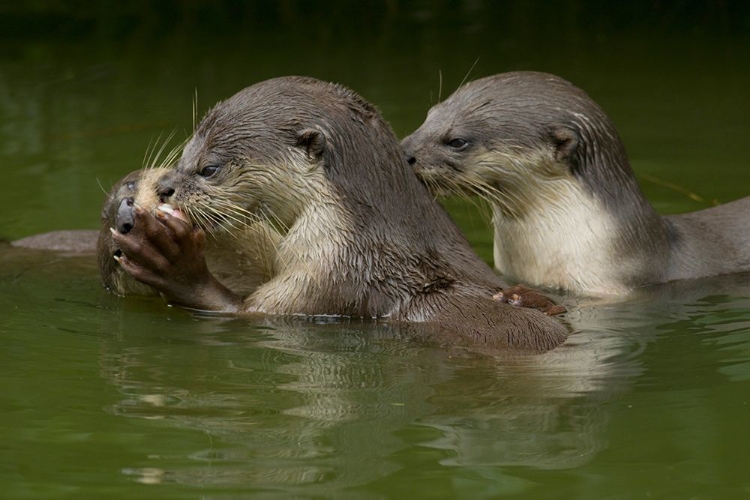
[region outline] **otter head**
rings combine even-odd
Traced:
[[[400,150],[392,132],[378,135],[369,133],[374,125],[386,127],[375,108],[353,92],[341,86],[303,77],[284,77],[258,83],[243,90],[210,110],[186,145],[176,168],[160,180],[159,193],[162,202],[171,205],[209,233],[236,232],[237,228],[255,222],[267,223],[283,231],[289,230],[302,213],[308,214],[312,207],[330,206],[350,202],[377,204],[378,189],[354,189],[357,184],[377,185],[383,172],[369,172],[362,164],[378,161],[361,151],[386,151],[395,156],[394,165],[403,165]],[[392,143],[388,149],[369,143],[389,139]],[[354,197],[372,197],[373,202],[362,202]]]
[[[601,109],[581,90],[561,78],[548,74],[529,72],[513,72],[480,79],[461,87],[446,100],[430,109],[423,125],[402,142],[408,161],[425,184],[438,194],[476,194],[496,203],[506,215],[521,215],[531,206],[547,205],[560,197],[561,182],[583,187],[591,193],[597,193],[611,176],[629,179],[633,177],[621,142],[613,125]]]
[[[134,223],[133,210],[135,206],[140,206],[149,211],[153,211],[158,206],[157,186],[156,182],[166,171],[162,168],[151,169],[134,171],[116,183],[107,195],[101,211],[101,227],[97,243],[97,258],[101,276],[105,287],[109,290],[119,295],[152,295],[156,292],[149,287],[138,282],[123,271],[121,266],[116,263],[114,257],[121,255],[121,251],[114,242],[111,234],[110,227],[124,235],[133,228]]]

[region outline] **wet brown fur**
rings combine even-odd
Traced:
[[[205,117],[186,146],[176,169],[160,180],[162,196],[210,234],[234,230],[230,220],[243,217],[275,226],[284,235],[278,245],[276,276],[242,301],[239,313],[337,315],[433,323],[442,328],[441,342],[533,352],[545,351],[562,343],[567,333],[562,324],[534,310],[516,308],[490,299],[504,284],[475,254],[457,227],[412,174],[392,131],[375,107],[347,88],[307,78],[286,77],[255,84],[214,107]],[[200,175],[208,165],[221,167],[212,175]]]
[[[492,203],[495,229],[495,264],[499,271],[531,285],[566,288],[593,294],[620,294],[639,286],[750,270],[750,197],[714,208],[676,216],[659,216],[641,192],[616,129],[602,109],[582,90],[554,75],[530,72],[513,72],[482,78],[459,88],[454,94],[431,109],[423,125],[402,142],[407,157],[420,178],[438,194],[477,194]],[[451,147],[462,143],[451,142],[458,138],[468,142],[464,148]]]

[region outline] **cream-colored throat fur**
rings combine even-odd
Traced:
[[[276,267],[278,274],[271,280],[258,289],[251,298],[251,310],[273,314],[304,314],[320,310],[319,302],[330,302],[329,294],[335,289],[335,282],[339,277],[334,275],[346,258],[347,241],[345,236],[351,233],[347,214],[340,209],[341,202],[332,203],[336,198],[327,185],[322,184],[317,187],[315,198],[308,199],[285,236],[278,241]]]
[[[495,266],[499,272],[529,285],[568,289],[576,292],[597,295],[626,294],[630,288],[623,283],[623,270],[632,267],[633,263],[619,261],[614,248],[617,226],[611,215],[573,179],[558,179],[554,181],[555,199],[547,199],[542,203],[529,203],[520,217],[511,218],[503,214],[497,205],[493,205],[494,241],[494,256]]]

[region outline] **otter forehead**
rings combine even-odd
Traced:
[[[528,72],[513,72],[483,78],[469,83],[459,88],[446,102],[453,106],[463,109],[465,114],[502,111],[509,112],[515,110],[549,116],[553,119],[555,115],[568,115],[570,110],[581,111],[593,106],[593,101],[583,91],[562,78],[542,73]]]
[[[568,81],[554,75],[535,72],[510,72],[483,78],[469,83],[458,89],[454,95],[470,102],[478,100],[487,100],[496,105],[503,105],[509,108],[535,107],[541,105],[550,109],[566,109],[571,106],[580,107],[582,101],[589,100],[588,96],[581,90]]]
[[[282,159],[286,150],[282,145],[288,138],[283,124],[275,123],[258,116],[253,107],[241,108],[234,106],[229,108],[225,107],[214,107],[201,122],[196,131],[185,146],[178,164],[178,172],[192,174],[202,171],[208,165],[224,165],[241,160],[273,161]],[[270,158],[274,154],[280,158]]]
[[[549,74],[532,72],[513,72],[483,78],[469,83],[459,88],[447,99],[430,110],[424,124],[414,133],[415,139],[447,142],[458,137],[494,148],[509,147],[535,148],[550,135],[550,131],[562,126],[570,126],[585,133],[590,132],[613,136],[611,123],[599,106],[583,91],[564,79]]]
[[[298,133],[302,128],[315,127],[325,131],[332,131],[352,126],[352,115],[360,122],[381,118],[376,108],[356,94],[342,86],[305,77],[282,77],[255,84],[240,91],[230,98],[214,106],[203,119],[183,151],[183,156],[180,162],[180,171],[187,172],[199,171],[204,165],[226,163],[238,158],[268,161],[285,161],[289,152],[289,146],[296,143]]]
[[[482,145],[493,148],[503,144],[533,146],[541,134],[542,121],[528,119],[529,113],[538,113],[533,107],[496,96],[490,92],[477,93],[478,86],[467,86],[458,90],[445,101],[431,108],[425,121],[407,142],[407,145],[422,141],[447,144],[456,139],[468,140],[473,146]]]
[[[229,128],[245,128],[251,131],[263,131],[269,129],[278,129],[289,132],[308,123],[327,124],[344,117],[349,118],[351,114],[363,118],[372,118],[378,114],[376,108],[352,91],[337,84],[320,81],[312,78],[291,76],[278,78],[257,83],[240,91],[230,98],[217,104],[208,114],[198,128],[199,135],[211,130],[220,130],[225,131]]]

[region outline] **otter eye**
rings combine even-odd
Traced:
[[[449,140],[446,144],[450,147],[457,150],[461,150],[465,149],[468,145],[468,141],[465,140],[460,138]]]
[[[134,190],[135,188],[135,181],[131,181],[127,183],[126,186],[128,190]]]
[[[210,165],[205,167],[200,171],[198,175],[202,176],[207,178],[212,176],[217,173],[220,169],[222,167],[215,165]]]

